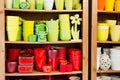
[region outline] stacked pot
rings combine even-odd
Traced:
[[[17,36],[19,28],[19,17],[17,16],[7,16],[7,20],[6,23],[7,23],[6,27],[8,38],[9,41],[16,41],[17,40]]]
[[[60,25],[60,39],[64,41],[69,41],[71,38],[70,27],[70,23],[69,14],[61,14],[59,15]]]
[[[29,40],[29,36],[34,34],[34,21],[30,21],[24,20],[23,23],[23,39],[24,41],[28,41]]]

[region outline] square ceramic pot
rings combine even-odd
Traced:
[[[28,73],[33,72],[33,65],[19,65],[18,68],[18,72],[21,73]]]
[[[33,65],[34,63],[34,56],[28,57],[19,56],[19,64],[22,65]]]

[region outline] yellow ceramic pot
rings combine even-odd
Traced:
[[[110,30],[110,36],[112,41],[119,41],[120,34],[120,30]]]
[[[56,10],[63,10],[64,8],[64,0],[55,0],[55,4]]]
[[[114,20],[105,20],[105,22],[109,25],[116,25],[116,22],[118,21]]]
[[[106,0],[105,9],[105,10],[109,11],[113,11],[114,7],[114,4],[115,0]]]
[[[27,0],[27,3],[28,1],[30,5],[30,9],[35,9],[35,0]]]
[[[120,0],[116,0],[115,3],[115,11],[120,11]]]
[[[97,35],[97,40],[100,41],[107,41],[109,33],[109,26],[105,23],[100,23],[98,24]]]
[[[8,41],[16,41],[17,39],[17,35],[18,31],[7,31],[8,39]]]

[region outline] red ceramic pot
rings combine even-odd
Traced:
[[[34,50],[34,54],[35,62],[36,70],[41,71],[43,66],[45,65],[46,61],[46,49],[42,48],[35,48]]]
[[[52,65],[53,72],[54,70],[55,72],[58,68],[58,50],[48,50],[48,64]]]
[[[72,64],[68,64],[66,65],[67,71],[68,72],[72,72],[73,70],[73,65]]]
[[[50,65],[44,65],[43,68],[43,72],[50,73],[48,72],[52,72],[52,66]]]
[[[20,65],[33,65],[34,63],[34,56],[28,57],[19,56],[19,60],[18,60]]]
[[[33,65],[19,65],[18,68],[18,72],[21,73],[29,73],[33,72]]]
[[[8,60],[13,61],[17,61],[20,54],[20,49],[8,49]]]
[[[59,60],[65,60],[66,58],[66,48],[62,47],[61,46],[58,50],[59,55],[58,53]]]
[[[60,72],[66,72],[67,70],[66,71],[67,67],[66,64],[60,64]]]
[[[15,73],[17,71],[18,63],[17,61],[6,61],[6,69],[8,73]]]
[[[69,52],[69,56],[70,62],[73,66],[73,69],[77,71],[80,70],[81,70],[82,64],[82,54],[81,50],[77,49],[70,49]]]

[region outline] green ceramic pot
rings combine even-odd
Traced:
[[[37,36],[35,35],[29,35],[29,41],[32,42],[36,42],[36,40]]]
[[[13,8],[19,8],[20,4],[20,0],[13,0]]]
[[[36,9],[41,10],[43,9],[43,0],[36,0]]]
[[[72,10],[72,0],[65,0],[65,9],[68,10]]]

